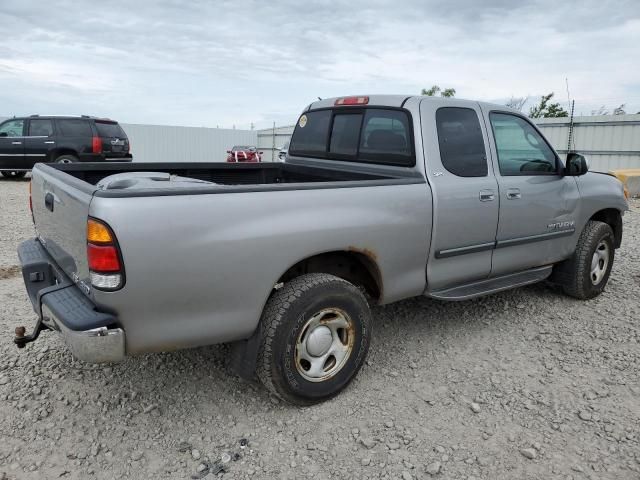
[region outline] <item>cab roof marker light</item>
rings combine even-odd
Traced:
[[[369,100],[369,96],[360,96],[358,97],[345,97],[339,98],[333,103],[337,106],[360,105],[364,105],[368,104]]]

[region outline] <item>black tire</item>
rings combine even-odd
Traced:
[[[76,156],[69,154],[65,154],[60,156],[55,159],[55,163],[63,163],[61,164],[70,163],[74,163],[78,162],[78,158]]]
[[[552,281],[560,285],[566,294],[575,298],[584,300],[593,298],[601,294],[607,284],[615,256],[615,247],[614,232],[608,224],[598,221],[589,221],[580,235],[575,251],[572,257],[554,267]],[[596,250],[608,260],[597,260],[599,273],[593,274],[592,269]]]
[[[27,172],[23,171],[3,171],[1,172],[0,172],[4,177],[9,178],[19,179],[25,177],[25,176]]]
[[[306,274],[291,280],[273,294],[266,304],[261,320],[261,342],[257,362],[257,376],[268,390],[285,401],[297,405],[310,405],[324,401],[334,396],[344,389],[356,375],[364,362],[369,348],[372,324],[369,306],[362,292],[354,285],[338,277],[327,274]],[[306,372],[305,367],[312,366],[310,362],[298,358],[301,339],[306,339],[304,349],[310,348],[311,333],[324,329],[334,331],[330,326],[333,321],[341,322],[340,316],[349,323],[349,328],[337,329],[337,334],[331,333],[334,342],[324,355],[319,353],[313,360],[322,366],[320,375],[312,381],[304,377],[313,375],[311,368]],[[350,349],[348,354],[342,354],[322,360],[327,352],[333,351],[333,344],[345,349]],[[311,344],[315,348],[323,348],[327,345]],[[342,355],[342,360],[336,360]]]

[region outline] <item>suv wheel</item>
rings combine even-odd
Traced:
[[[56,163],[65,164],[74,163],[78,162],[78,158],[76,156],[68,154],[58,156],[55,160]]]
[[[4,177],[9,178],[14,178],[18,179],[19,178],[23,178],[26,174],[28,172],[22,171],[3,171],[1,172],[0,172]]]
[[[614,232],[608,224],[597,221],[589,221],[580,235],[573,257],[555,266],[552,280],[562,286],[563,290],[566,294],[579,299],[589,299],[598,296],[604,289],[608,281],[615,255],[614,242]]]
[[[363,293],[354,285],[340,278],[326,274],[306,274],[292,280],[274,293],[267,303],[261,319],[261,344],[258,356],[257,372],[258,376],[267,389],[289,403],[300,405],[309,405],[329,399],[345,388],[359,371],[367,355],[371,336],[371,313]]]

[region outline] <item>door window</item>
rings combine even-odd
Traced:
[[[29,136],[49,136],[53,135],[53,124],[52,120],[40,119],[35,120],[31,120],[29,126]]]
[[[461,177],[483,177],[488,175],[488,167],[483,135],[477,114],[473,109],[454,107],[446,107],[436,110],[436,122],[441,160],[443,165],[449,172]]]
[[[23,132],[24,120],[11,120],[6,122],[0,126],[0,137],[23,137]]]
[[[529,122],[518,116],[500,113],[490,113],[490,120],[496,144],[500,173],[504,176],[533,175],[545,175],[556,174],[557,170],[556,155],[544,139]]]

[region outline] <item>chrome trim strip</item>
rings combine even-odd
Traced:
[[[570,229],[555,231],[531,236],[508,239],[495,242],[486,243],[441,250],[435,253],[435,258],[438,259],[467,254],[480,252],[482,251],[513,246],[542,241],[565,236],[569,236],[575,233],[575,228]]]
[[[495,242],[489,242],[491,243],[486,243],[448,249],[438,251],[435,255],[437,259],[450,257],[460,255],[479,252],[489,250],[495,249]]]
[[[0,157],[5,156],[16,157],[46,157],[46,154],[0,154]]]
[[[501,240],[497,242],[496,248],[501,248],[519,245],[541,241],[560,237],[573,235],[575,232],[575,228],[570,228],[572,229],[561,230],[540,234],[531,236],[515,238],[511,239]]]

